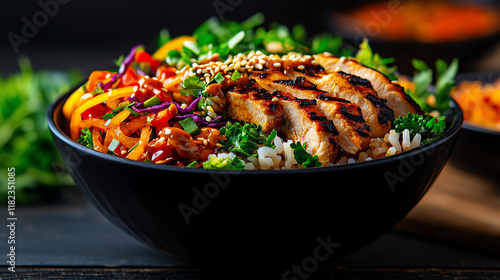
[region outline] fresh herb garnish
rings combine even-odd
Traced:
[[[200,131],[200,129],[192,117],[187,117],[187,118],[180,120],[179,123],[183,128],[185,131],[191,135],[195,135],[199,133]]]
[[[290,29],[283,25],[272,23],[269,29],[261,27],[265,20],[263,14],[259,13],[240,23],[233,21],[226,21],[220,22],[214,17],[210,18],[196,29],[192,35],[196,41],[185,41],[180,51],[174,50],[169,51],[165,59],[167,63],[180,69],[186,65],[190,65],[194,61],[199,62],[211,57],[217,53],[221,59],[226,59],[230,55],[235,55],[241,52],[255,51],[259,50],[265,53],[287,53],[293,51],[305,54],[309,54],[323,52],[329,52],[341,56],[352,56],[353,52],[349,49],[342,46],[342,41],[341,37],[334,37],[327,34],[323,34],[312,38],[308,38],[303,25],[296,25]],[[166,30],[162,30],[158,40],[160,42],[168,42],[165,38]]]
[[[195,76],[190,76],[183,81],[183,83],[181,83],[180,94],[188,96],[198,97],[202,96],[202,92],[204,91],[206,86],[205,83]]]
[[[241,77],[241,73],[238,71],[234,71],[232,75],[231,76],[231,80],[236,81]]]
[[[238,122],[232,123],[228,122],[225,127],[221,128],[220,134],[226,136],[227,140],[221,140],[220,143],[224,146],[220,148],[223,151],[235,152],[241,153],[247,156],[257,156],[256,151],[260,145],[271,146],[272,141],[276,135],[274,129],[268,137],[262,131],[262,126],[251,123],[244,123],[243,125]]]
[[[408,116],[401,116],[394,121],[395,131],[400,133],[407,129],[408,129],[412,138],[418,133],[422,135],[422,139],[425,139],[425,143],[432,140],[444,132],[446,125],[445,121],[443,116],[438,118],[427,115],[424,116],[416,114],[408,113]]]
[[[93,149],[93,143],[92,134],[88,128],[85,128],[80,131],[84,134],[79,136],[81,137],[78,140],[77,138],[77,142],[84,146],[89,147],[87,148]]]
[[[290,146],[293,149],[294,155],[295,160],[305,168],[318,167],[322,166],[322,164],[319,160],[317,155],[312,156],[312,155],[307,152],[305,148],[305,143],[303,146],[300,142],[290,144]]]
[[[195,168],[197,167],[199,163],[195,160],[195,161],[192,162],[185,167],[189,168]]]
[[[358,62],[364,65],[374,69],[380,72],[385,75],[391,80],[397,80],[395,73],[397,69],[396,66],[389,66],[395,62],[394,58],[383,58],[377,53],[373,53],[371,48],[367,39],[365,38],[362,43],[355,57]]]
[[[428,67],[425,62],[415,59],[412,62],[416,72],[413,78],[414,89],[413,91],[407,88],[405,91],[419,104],[423,111],[428,112],[436,110],[442,114],[450,109],[451,90],[455,84],[454,79],[458,70],[458,59],[454,59],[449,66],[444,60],[436,60],[436,81],[435,92],[433,95],[428,88],[432,85],[433,79],[433,70]],[[434,98],[428,98],[432,96]]]
[[[202,163],[204,169],[228,170],[243,170],[245,166],[244,166],[243,162],[236,157],[236,156],[231,160],[230,161],[229,156],[223,157],[221,158],[213,156],[206,161]]]
[[[162,104],[163,103],[156,95],[150,98],[145,101],[144,102],[144,107],[150,107],[156,105]]]

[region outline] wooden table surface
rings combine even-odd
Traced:
[[[331,264],[308,279],[500,279],[500,254],[497,250],[499,237],[498,233],[500,190],[498,182],[484,180],[450,165],[447,165],[429,193],[424,197],[419,205],[395,228],[370,245]],[[177,260],[147,247],[130,237],[106,220],[80,193],[75,187],[66,191],[66,202],[23,207],[19,208],[16,235],[16,273],[7,272],[7,229],[0,227],[0,279],[6,279],[222,279],[222,275],[201,271],[188,266]],[[243,270],[240,275],[230,275],[229,279],[240,279],[246,274]],[[263,270],[261,279],[269,279]],[[464,205],[460,198],[464,199],[471,205]],[[464,206],[475,210],[470,212]],[[487,244],[493,244],[489,249]]]

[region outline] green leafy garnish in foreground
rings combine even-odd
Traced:
[[[355,59],[360,63],[371,68],[375,69],[385,75],[391,80],[397,80],[395,73],[397,69],[396,66],[388,66],[395,62],[394,58],[384,58],[380,57],[378,53],[373,53],[373,52],[369,44],[367,39],[365,38],[360,46],[360,48],[356,54]]]
[[[436,60],[436,76],[435,93],[433,94],[429,91],[429,87],[432,85],[433,79],[433,70],[428,67],[425,62],[415,59],[412,62],[416,72],[413,78],[413,83],[415,84],[415,88],[413,92],[406,88],[406,93],[408,94],[419,104],[423,111],[428,112],[436,110],[442,114],[450,109],[451,89],[456,85],[454,80],[458,70],[458,59],[454,59],[449,66],[444,60]],[[428,99],[432,95],[436,98],[429,105]]]
[[[49,104],[57,98],[60,94],[68,91],[81,81],[81,75],[77,72],[63,72],[33,71],[29,60],[22,56],[19,61],[20,72],[6,77],[0,77],[0,169],[5,170],[9,167],[15,167],[16,173],[16,203],[27,203],[35,201],[42,197],[38,187],[43,186],[48,187],[73,184],[56,150],[47,127],[46,114]],[[5,204],[7,200],[7,188],[3,186],[0,190],[0,204]],[[0,172],[0,181],[7,182],[7,172]]]
[[[89,147],[87,148],[93,149],[93,143],[92,134],[88,128],[85,128],[80,131],[84,134],[79,136],[81,137],[78,140],[77,138],[77,142],[84,146]]]
[[[247,156],[257,156],[256,151],[259,147],[259,145],[264,145],[270,147],[272,142],[277,133],[274,129],[267,137],[262,130],[262,126],[251,123],[246,123],[242,124],[238,122],[233,123],[228,122],[225,127],[220,129],[220,134],[226,136],[227,140],[221,140],[220,143],[222,144],[221,151],[227,151],[235,153],[241,153]]]
[[[445,121],[443,116],[438,118],[427,115],[423,116],[416,114],[408,113],[408,116],[401,116],[397,119],[394,122],[396,132],[400,133],[407,129],[408,129],[412,138],[418,133],[421,134],[422,138],[426,142],[422,142],[424,143],[428,142],[432,140],[444,132],[446,125]]]
[[[221,158],[215,156],[211,156],[208,160],[203,162],[202,164],[204,169],[228,170],[242,170],[244,169],[244,165],[242,161],[240,160],[235,156],[231,161],[228,156]]]
[[[300,142],[290,144],[290,146],[293,149],[294,155],[295,160],[305,168],[318,167],[322,166],[322,164],[319,160],[317,155],[312,156],[312,155],[307,152],[305,148],[305,143],[303,146]]]

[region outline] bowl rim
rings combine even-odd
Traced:
[[[382,164],[394,161],[398,161],[434,148],[440,145],[458,133],[463,123],[463,113],[457,103],[452,99],[451,109],[452,123],[446,132],[436,139],[430,142],[413,149],[394,155],[374,160],[349,164],[311,168],[275,170],[220,170],[197,168],[191,168],[160,164],[142,162],[114,156],[99,152],[79,144],[66,135],[58,126],[55,122],[54,116],[58,107],[61,112],[63,104],[67,99],[79,86],[67,93],[60,96],[50,104],[47,114],[47,121],[49,129],[54,136],[74,149],[78,150],[80,154],[89,154],[99,158],[120,164],[125,164],[135,166],[138,168],[150,168],[156,170],[183,172],[197,174],[226,174],[230,175],[245,174],[281,174],[300,173],[333,172],[340,172],[344,170],[356,168],[368,168],[374,165]]]

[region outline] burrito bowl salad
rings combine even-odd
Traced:
[[[391,59],[382,58],[373,53],[366,40],[355,53],[342,45],[341,38],[319,35],[308,40],[301,25],[290,30],[282,25],[274,25],[269,29],[262,28],[263,16],[258,14],[243,22],[220,22],[211,18],[196,30],[192,36],[183,36],[171,39],[165,31],[160,37],[161,46],[151,55],[140,45],[134,46],[130,53],[117,61],[118,71],[93,71],[87,81],[68,98],[63,107],[63,113],[68,123],[68,134],[75,141],[95,151],[133,160],[194,168],[239,170],[305,168],[345,164],[373,160],[407,151],[439,137],[446,129],[445,115],[450,105],[449,92],[453,86],[458,64],[455,60],[449,65],[440,60],[436,65],[436,93],[431,93],[427,90],[434,76],[433,71],[420,61],[415,61],[417,71],[411,83],[398,75]],[[401,87],[405,82],[409,85],[407,89]]]

